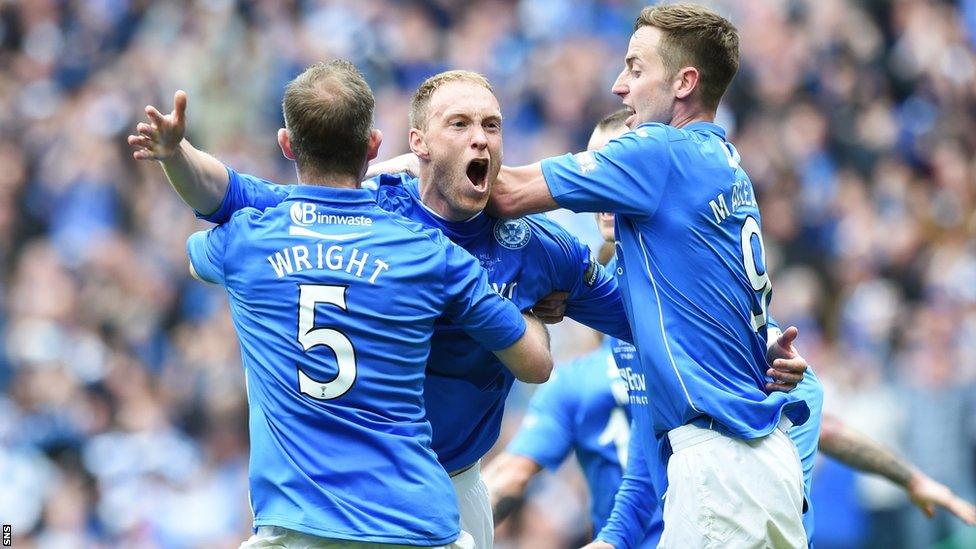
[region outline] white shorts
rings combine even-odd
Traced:
[[[681,549],[692,547],[732,549],[745,548],[806,548],[807,541],[802,522],[803,490],[801,464],[796,448],[786,433],[790,424],[787,420],[768,436],[748,441],[726,436],[718,432],[688,424],[670,431],[668,435],[673,451],[667,469],[669,486],[664,503],[664,530],[659,547]]]
[[[260,526],[255,534],[240,545],[238,549],[403,549],[417,547],[410,545],[387,544],[372,542],[362,542],[319,537],[276,526]],[[453,544],[432,547],[431,549],[474,549],[474,543],[470,535],[463,531]]]
[[[457,497],[460,513],[460,522],[461,530],[470,534],[474,541],[474,548],[479,549],[492,549],[493,543],[494,525],[489,493],[486,485],[481,476],[481,465],[480,460],[468,469],[451,477]]]

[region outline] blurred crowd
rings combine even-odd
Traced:
[[[174,89],[188,90],[189,139],[240,170],[285,182],[295,177],[275,144],[283,85],[310,62],[347,57],[364,71],[377,96],[376,125],[385,132],[384,157],[406,151],[407,109],[412,90],[426,77],[448,67],[484,72],[494,84],[505,119],[506,164],[518,164],[584,147],[593,123],[620,103],[610,92],[641,2],[626,0],[330,0],[0,0],[0,522],[12,525],[16,547],[233,547],[248,535],[246,405],[238,350],[222,290],[189,279],[183,247],[189,233],[205,227],[179,202],[155,164],[133,162],[124,140],[149,103],[169,111]],[[976,0],[722,0],[709,3],[736,22],[742,38],[742,65],[719,113],[756,187],[763,213],[766,250],[775,288],[772,309],[781,324],[800,327],[799,348],[827,384],[826,408],[887,444],[968,499],[976,498],[976,51]],[[928,522],[891,486],[823,460],[817,470],[818,547],[973,547],[973,534],[943,514]],[[537,482],[521,512],[498,533],[498,547],[563,548],[588,537],[584,485],[571,465]],[[593,339],[565,336],[570,327],[554,330],[555,354],[567,360],[592,348]],[[511,398],[503,444],[517,424],[530,392],[522,387]],[[557,216],[585,240],[596,245],[591,217]]]

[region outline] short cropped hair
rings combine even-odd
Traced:
[[[419,86],[412,98],[409,115],[410,128],[421,129],[426,128],[428,114],[427,109],[431,98],[436,91],[443,85],[454,82],[468,82],[482,86],[490,92],[494,93],[491,85],[485,77],[477,72],[462,70],[453,70],[439,73],[428,78]]]
[[[672,76],[683,67],[692,66],[698,69],[700,76],[699,83],[703,105],[712,110],[717,109],[720,100],[738,69],[739,63],[739,37],[736,27],[729,21],[711,9],[696,5],[676,4],[645,7],[636,19],[634,28],[635,32],[646,25],[659,29],[663,34],[659,48],[666,68]]]
[[[596,126],[596,130],[604,131],[617,128],[625,125],[626,120],[632,113],[632,111],[626,108],[622,108],[607,115],[598,122]]]
[[[343,60],[313,64],[288,84],[285,91],[282,107],[293,153],[300,171],[311,171],[320,175],[352,175],[358,178],[366,159],[366,151],[372,127],[374,100],[372,92],[362,75],[351,62]]]

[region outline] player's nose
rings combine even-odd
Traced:
[[[479,127],[475,127],[472,135],[471,144],[472,148],[479,150],[482,150],[486,148],[488,144],[488,137],[486,133],[483,128]]]
[[[611,90],[614,94],[622,97],[629,93],[629,87],[627,84],[626,73],[626,69],[618,75],[612,86]]]

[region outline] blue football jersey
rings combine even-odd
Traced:
[[[546,469],[555,470],[571,452],[575,454],[582,468],[590,493],[590,514],[595,533],[602,530],[613,508],[614,499],[622,480],[630,442],[631,423],[627,385],[614,361],[612,350],[634,357],[635,348],[628,343],[607,337],[599,349],[556,370],[549,382],[539,388],[533,396],[521,427],[506,449],[510,453],[528,457]],[[649,530],[641,547],[656,547],[657,537]]]
[[[639,378],[656,392],[651,400],[653,431],[639,433],[650,447],[653,437],[702,417],[714,418],[717,428],[732,436],[750,439],[770,434],[784,413],[798,426],[810,415],[806,403],[793,394],[765,392],[767,311],[772,289],[764,264],[760,216],[750,180],[738,164],[738,155],[718,125],[700,122],[680,129],[660,124],[644,124],[614,140],[600,150],[544,160],[541,168],[552,195],[560,206],[576,211],[616,212],[617,272],[639,357]]]
[[[589,249],[557,224],[541,215],[509,220],[493,218],[484,212],[464,222],[448,221],[438,216],[420,201],[418,179],[403,175],[383,176],[371,182],[380,207],[441,231],[451,240],[470,252],[487,272],[489,282],[496,292],[525,310],[553,291],[568,291],[566,315],[599,331],[628,340],[632,338],[615,278],[590,256]],[[515,379],[490,351],[476,342],[455,323],[446,318],[436,324],[424,390],[427,412],[433,431],[432,445],[445,469],[455,471],[475,463],[493,446],[499,435],[505,400]],[[260,179],[228,170],[230,183],[223,201],[217,211],[204,218],[218,223],[242,207],[268,208],[278,204],[288,192],[288,187],[277,186]]]
[[[188,250],[192,266],[201,278],[225,286],[240,344],[248,391],[251,450],[249,476],[254,526],[275,525],[322,537],[413,545],[442,545],[457,539],[459,516],[453,487],[430,446],[431,430],[425,416],[422,388],[435,323],[443,316],[465,329],[487,350],[511,346],[525,331],[525,322],[517,308],[494,292],[477,260],[440,234],[379,208],[371,191],[294,185],[278,206],[262,211],[248,207],[237,212],[226,223],[189,237]]]
[[[632,437],[626,473],[617,494],[612,513],[599,537],[617,547],[656,547],[663,529],[663,496],[668,488],[666,460],[669,449],[663,438],[657,441],[649,450],[644,448],[640,437]],[[810,410],[810,417],[804,424],[790,429],[789,436],[797,448],[803,470],[804,492],[809,507],[802,517],[808,540],[812,547],[814,530],[814,514],[811,497],[812,475],[819,438],[823,398],[823,387],[812,369],[808,369],[803,380],[792,393],[806,402]],[[646,387],[642,383],[642,378],[631,376],[636,368],[634,347],[618,341],[613,347],[613,353],[623,379],[627,380],[634,423],[631,431],[640,432],[647,429],[642,423],[649,425],[651,421]],[[608,267],[613,268],[613,261]]]

